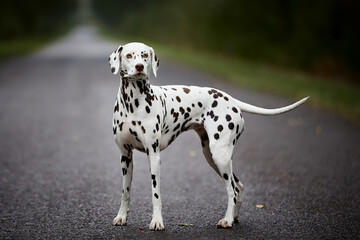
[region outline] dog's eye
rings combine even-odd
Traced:
[[[141,56],[144,58],[148,58],[148,54],[146,53]]]
[[[132,57],[132,55],[131,54],[127,54],[126,57],[127,59],[131,59]]]

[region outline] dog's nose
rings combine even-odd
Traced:
[[[136,64],[135,67],[136,70],[140,72],[143,71],[144,67],[144,65],[142,64]]]

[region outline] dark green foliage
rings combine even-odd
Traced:
[[[48,36],[55,32],[60,28],[64,27],[69,21],[69,19],[77,10],[78,1],[74,0],[35,0],[37,1],[19,0],[14,1],[6,0],[1,2],[0,15],[0,40],[7,40],[18,39],[22,37],[30,38],[36,36]]]
[[[347,0],[244,0],[156,0],[150,1],[140,0],[134,1],[104,0],[93,0],[93,9],[107,27],[113,29],[117,32],[126,35],[154,40],[175,45],[179,44],[227,54],[253,60],[300,68],[323,74],[343,73],[350,70],[359,74],[360,38],[359,31],[360,13],[360,2]]]

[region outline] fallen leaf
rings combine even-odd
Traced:
[[[262,204],[258,204],[257,206],[256,204],[256,208],[262,209],[266,208],[266,206]]]
[[[197,155],[196,151],[189,151],[189,156],[194,157]]]
[[[317,134],[320,134],[322,130],[321,126],[317,126],[315,130],[316,135]]]
[[[292,118],[288,120],[288,125],[291,127],[295,127],[299,126],[303,124],[303,119],[299,118]]]

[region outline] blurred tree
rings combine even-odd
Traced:
[[[143,37],[148,39],[176,45],[181,44],[221,52],[235,56],[256,61],[262,61],[285,66],[295,67],[322,74],[341,74],[349,70],[359,76],[360,72],[359,22],[360,1],[352,0],[226,0],[156,0],[150,1],[140,0],[130,1],[108,0],[92,0],[93,9],[104,25],[122,34],[135,37]]]
[[[60,1],[52,0],[40,0],[34,1],[18,0],[16,1],[2,1],[0,11],[0,39],[7,40],[15,39],[21,37],[30,37],[40,35],[48,35],[55,32],[61,27],[65,25],[69,22],[69,18],[77,11],[77,1],[73,0],[64,0]]]

